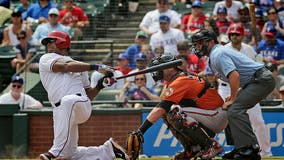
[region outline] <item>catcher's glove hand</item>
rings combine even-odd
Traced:
[[[138,158],[141,146],[144,141],[143,135],[142,135],[141,131],[137,130],[138,131],[134,131],[128,134],[127,140],[126,143],[126,149],[129,155],[130,155],[130,159],[132,160],[136,160]]]

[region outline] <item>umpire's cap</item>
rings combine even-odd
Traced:
[[[56,30],[51,32],[50,32],[48,36],[41,41],[41,42],[43,45],[47,45],[49,43],[54,43],[55,41],[56,46],[61,49],[70,49],[71,43],[71,42],[70,38],[68,34],[62,31]]]

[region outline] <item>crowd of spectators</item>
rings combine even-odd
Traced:
[[[218,40],[220,44],[225,45],[230,42],[231,38],[239,37],[239,40],[245,44],[251,46],[256,51],[257,55],[256,59],[262,63],[276,65],[277,76],[281,78],[283,73],[279,70],[284,63],[284,55],[282,51],[284,46],[283,38],[284,34],[283,20],[284,1],[280,0],[274,3],[270,0],[263,1],[251,0],[238,1],[236,0],[226,0],[215,2],[214,9],[208,12],[206,5],[207,1],[191,0],[172,1],[168,0],[157,0],[155,5],[156,9],[147,11],[137,28],[140,30],[134,36],[134,44],[130,45],[124,52],[114,57],[117,77],[149,67],[152,58],[157,57],[163,54],[180,55],[187,62],[186,73],[195,74],[202,76],[210,76],[207,66],[207,58],[200,58],[196,56],[191,48],[191,35],[202,29],[213,30],[218,36]],[[1,46],[10,45],[14,46],[18,56],[10,62],[17,71],[36,53],[41,40],[54,30],[60,30],[70,34],[73,40],[82,40],[84,33],[84,28],[89,27],[90,23],[89,19],[84,10],[78,6],[75,0],[63,0],[63,3],[59,5],[50,0],[39,0],[34,3],[25,0],[21,0],[19,4],[15,6],[11,13],[11,23],[3,31],[3,38]],[[130,89],[137,87],[135,77],[131,77],[124,80],[118,81],[116,85],[106,89],[122,89],[126,87]],[[146,88],[154,91],[158,88],[162,90],[163,82],[155,82],[149,73],[144,75]],[[252,4],[255,5],[256,26],[257,30],[255,35],[252,24],[251,11],[248,6]],[[140,2],[139,1],[133,1],[124,9],[134,15]],[[98,78],[103,76],[95,72],[90,74],[90,80],[94,86],[97,82]],[[274,99],[281,98],[280,89],[283,84],[281,80],[275,90],[276,95]],[[228,36],[228,32],[232,27],[236,28],[234,35]],[[179,12],[177,5],[185,7],[187,12]],[[120,6],[127,5],[125,1],[118,1]],[[108,59],[101,63],[112,65]],[[243,31],[238,30],[236,26],[243,26]],[[36,24],[36,28],[32,29],[31,26]],[[36,62],[32,70],[37,67]],[[7,4],[2,6],[7,8]]]

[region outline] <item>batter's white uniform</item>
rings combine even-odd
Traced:
[[[78,125],[88,120],[91,114],[92,108],[89,98],[87,96],[84,88],[90,87],[90,82],[88,79],[88,72],[77,73],[67,72],[66,73],[60,72],[52,72],[52,67],[55,62],[59,59],[72,60],[72,58],[68,56],[63,56],[58,54],[52,53],[47,53],[41,57],[39,64],[39,68],[40,76],[42,83],[48,94],[49,100],[52,105],[53,109],[54,137],[53,146],[48,151],[56,157],[61,156],[71,159],[78,160],[111,160],[115,158],[115,154],[113,152],[112,144],[108,139],[103,145],[96,147],[84,147],[82,146],[78,147]]]
[[[91,87],[95,87],[97,84],[98,80],[105,76],[104,74],[97,71],[94,71],[91,76]],[[117,80],[117,82],[110,86],[105,87],[104,89],[122,89],[124,85],[125,81],[124,79],[121,79]],[[114,77],[118,77],[123,76],[123,73],[121,71],[117,70],[116,70],[113,72],[114,76]]]
[[[169,30],[165,33],[164,33],[160,30],[156,33],[151,36],[150,40],[150,44],[152,48],[153,52],[158,45],[159,47],[159,45],[164,47],[164,53],[166,54],[177,55],[178,51],[177,50],[177,44],[185,39],[184,34],[181,30],[173,28],[169,28]]]
[[[272,156],[271,150],[270,139],[268,132],[268,130],[263,119],[263,118],[260,106],[258,102],[255,106],[247,111],[251,124],[255,131],[255,133],[261,149],[261,156]],[[225,100],[226,97],[230,95],[230,88],[229,83],[225,82],[226,81],[219,80],[219,84],[218,91],[222,98]],[[240,51],[242,53],[243,53],[252,59],[256,61],[258,60],[257,55],[257,54],[252,47],[244,43],[242,43],[242,47]],[[231,43],[228,43],[226,46],[236,50],[237,49],[233,48]]]
[[[144,16],[142,21],[139,26],[139,27],[143,26],[147,28],[153,33],[157,32],[161,29],[160,28],[159,18],[161,14],[165,15],[167,15],[170,19],[170,26],[173,27],[178,26],[176,25],[181,25],[181,20],[179,15],[176,11],[169,9],[165,12],[164,13],[160,13],[158,9],[152,11],[150,11]]]
[[[19,99],[18,100],[14,99],[12,95],[11,96],[11,91],[9,92],[4,94],[0,96],[0,104],[19,104],[19,106],[21,110],[27,108],[40,108],[40,106],[42,106],[40,102],[29,95],[22,93],[21,94]]]

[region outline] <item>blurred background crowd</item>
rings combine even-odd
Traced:
[[[266,100],[279,100],[284,99],[284,41],[284,0],[224,0],[220,1],[196,0],[76,0],[0,0],[0,82],[1,86],[0,92],[8,91],[7,87],[12,88],[17,85],[10,85],[12,75],[22,75],[27,72],[38,74],[38,62],[41,55],[46,52],[40,41],[54,30],[60,30],[69,34],[72,38],[72,45],[70,56],[77,60],[100,63],[116,67],[115,76],[116,77],[149,67],[152,58],[165,54],[176,55],[184,61],[183,70],[189,74],[195,74],[207,78],[216,89],[221,85],[227,84],[217,79],[207,66],[207,58],[200,58],[196,56],[191,48],[191,35],[202,29],[213,30],[218,36],[218,40],[221,45],[229,45],[242,52],[242,46],[248,46],[252,48],[253,52],[252,58],[263,64],[274,73],[277,83],[276,88]],[[163,87],[164,82],[155,82],[150,73],[119,80],[116,84],[104,90],[118,90],[116,100],[120,101],[137,100],[158,100]],[[91,85],[95,86],[102,75],[96,71],[90,74]],[[142,108],[142,104],[126,104],[121,107],[127,107]]]

